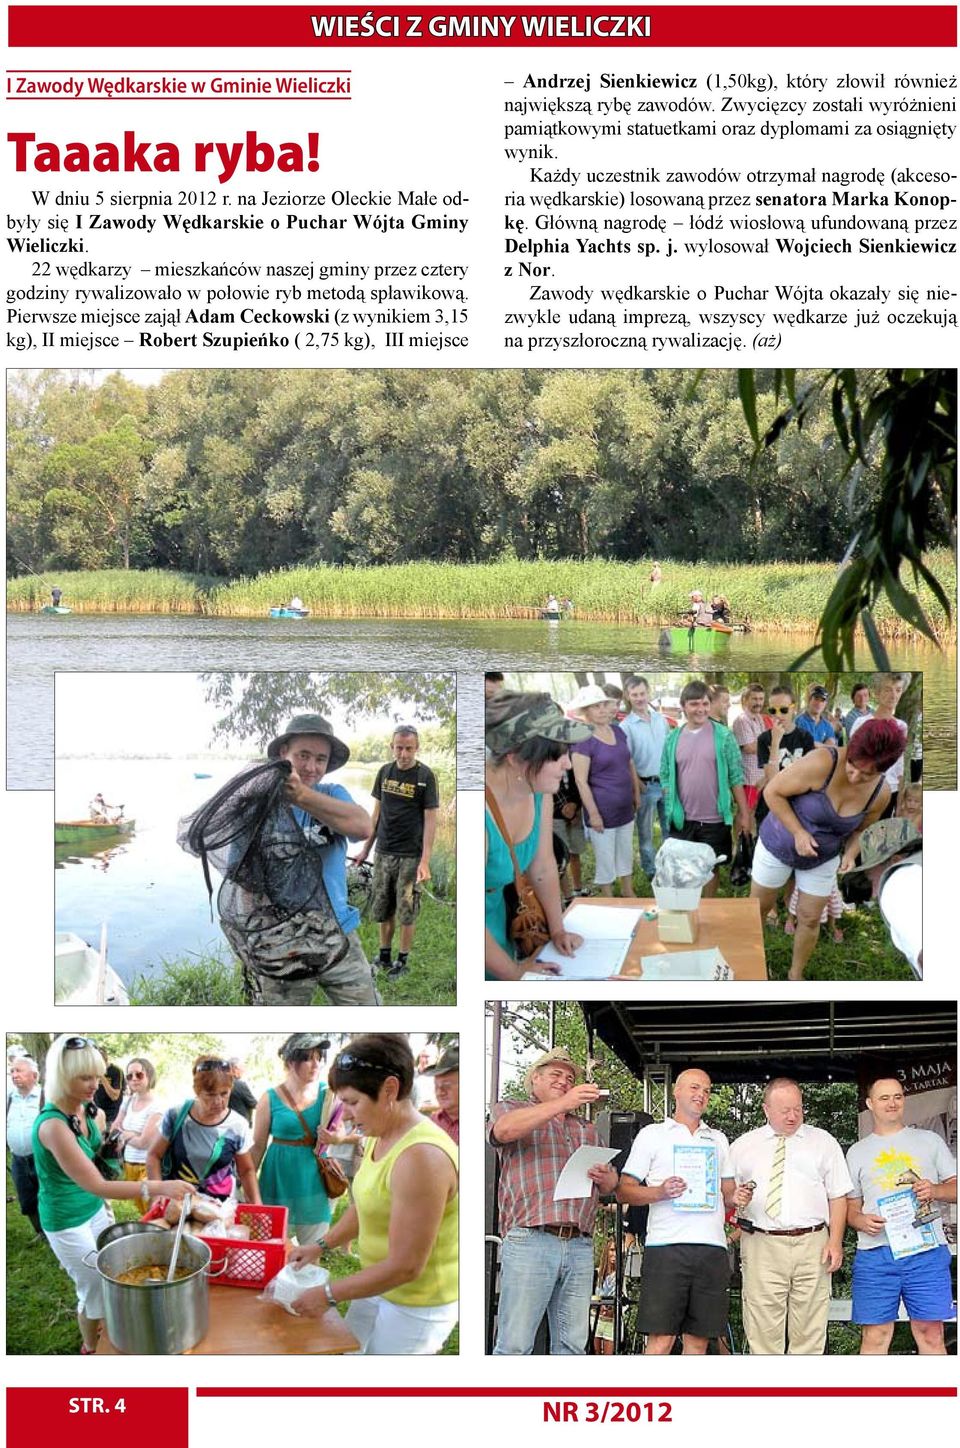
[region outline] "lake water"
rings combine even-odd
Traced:
[[[88,800],[99,790],[110,800],[125,801],[126,813],[137,821],[135,834],[114,849],[88,855],[66,846],[56,849],[55,905],[57,931],[71,931],[97,945],[102,921],[108,924],[108,960],[124,981],[155,972],[163,958],[219,951],[225,960],[231,958],[217,921],[215,903],[219,879],[214,873],[214,917],[212,921],[201,862],[180,849],[176,842],[177,820],[196,809],[243,766],[243,760],[98,759],[59,760],[56,771],[56,814],[60,819],[86,816]],[[371,807],[369,791],[377,767],[346,767],[335,776],[366,809]],[[210,772],[211,778],[194,779],[194,771]]]
[[[197,616],[72,615],[68,617],[10,614],[8,618],[7,666],[8,788],[52,788],[53,779],[53,670],[182,670],[189,671],[267,669],[408,669],[460,672],[458,781],[460,788],[480,786],[482,770],[482,695],[478,675],[487,669],[556,671],[594,669],[643,671],[784,668],[807,646],[805,635],[734,635],[725,655],[660,655],[655,628],[573,621],[563,623],[431,620],[214,619]],[[937,788],[956,788],[956,652],[916,647],[901,653],[891,644],[893,666],[924,671],[924,784]]]

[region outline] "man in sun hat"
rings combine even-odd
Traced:
[[[602,1093],[594,1083],[582,1081],[584,1071],[564,1048],[555,1048],[540,1055],[525,1072],[526,1101],[500,1100],[493,1108],[488,1139],[500,1156],[499,1227],[502,1243],[496,1355],[531,1354],[540,1323],[545,1313],[550,1327],[550,1352],[559,1356],[586,1352],[593,1277],[593,1232],[600,1192],[613,1192],[618,1180],[616,1169],[608,1165],[589,1168],[588,1175],[594,1184],[589,1196],[554,1200],[554,1195],[561,1170],[578,1146],[599,1144],[596,1126],[577,1114],[582,1107],[596,1102]]]
[[[438,1110],[431,1116],[434,1124],[440,1126],[459,1146],[459,1040],[446,1045],[433,1066],[424,1073],[433,1077]]]
[[[360,916],[347,897],[346,868],[347,840],[365,839],[371,830],[369,813],[354,801],[344,787],[325,778],[347,762],[351,751],[334,733],[330,723],[316,712],[293,716],[286,729],[268,744],[267,759],[288,761],[292,769],[285,787],[286,799],[310,846],[321,851],[323,881],[336,919],[347,940],[346,954],[330,965],[326,945],[320,947],[321,933],[326,942],[328,931],[317,922],[317,942],[311,942],[311,910],[300,911],[281,924],[270,925],[270,951],[258,950],[257,936],[239,935],[222,922],[224,931],[242,962],[248,1003],[270,1005],[310,1005],[318,987],[323,989],[331,1005],[378,1005],[372,970],[357,934]],[[289,937],[287,949],[279,936]]]

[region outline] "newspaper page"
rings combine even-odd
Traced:
[[[8,1155],[6,1361],[11,1437],[79,1434],[79,1442],[310,1431],[411,1436],[515,1427],[529,1439],[570,1424],[710,1432],[755,1397],[742,1430],[793,1442],[859,1432],[882,1405],[888,1432],[915,1434],[918,1406],[937,1437],[955,1420],[955,1201],[957,988],[946,941],[956,826],[956,612],[957,64],[952,4],[631,6],[7,6],[4,211],[7,604],[4,831],[7,928]],[[828,1232],[811,1293],[770,1349],[756,1326],[731,1197],[726,1230],[675,1212],[693,1256],[608,1311],[594,1269],[624,1225],[602,1165],[591,1197],[553,1204],[540,1157],[548,1120],[575,1151],[583,1118],[615,1118],[699,1121],[690,1081],[759,1128],[771,1074],[806,1094],[807,1119],[856,1141],[857,1077],[892,1060],[909,1035],[954,1083],[934,1147],[909,1159],[919,1207],[947,1220],[934,1275],[861,1312],[853,1230],[803,1217],[767,1244]],[[561,913],[579,895],[629,897],[650,952],[720,951],[735,981],[642,981],[521,979],[548,934],[558,967],[578,945]],[[692,822],[725,862],[691,910],[657,909],[652,851]],[[121,1266],[165,1270],[185,1181],[210,1215],[190,1221],[187,1279],[145,1287],[116,1281]],[[543,920],[537,948],[506,934],[515,869],[529,871]],[[708,805],[680,804],[697,739],[715,741]],[[702,1295],[728,1250],[736,1270],[717,1325]],[[519,840],[517,866],[480,793],[484,778]],[[605,744],[623,752],[621,804],[604,795]],[[797,806],[801,794],[833,812],[835,850]],[[480,1121],[501,1094],[534,1114],[495,1116],[485,1158]],[[674,1006],[673,1035],[653,1041],[644,1011]],[[732,1013],[709,1057],[701,1010]],[[748,1021],[772,1001],[779,1009],[776,1044]],[[790,1035],[825,1008],[826,1046]],[[734,886],[734,828],[755,860]],[[600,1059],[636,1079],[606,1091]],[[849,1136],[824,1113],[835,1082]],[[921,924],[922,837],[933,835]],[[781,828],[790,868],[761,845]],[[896,828],[860,844],[883,812]],[[665,1362],[638,1380],[641,1353]]]

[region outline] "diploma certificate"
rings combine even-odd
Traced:
[[[877,1211],[884,1219],[888,1241],[893,1257],[898,1259],[918,1254],[935,1248],[938,1244],[932,1224],[915,1225],[918,1204],[913,1192],[909,1187],[877,1198]]]
[[[678,1210],[703,1212],[716,1210],[719,1199],[719,1176],[718,1153],[713,1145],[674,1145],[673,1160],[673,1174],[686,1182],[686,1188],[682,1195],[672,1199],[672,1206]]]

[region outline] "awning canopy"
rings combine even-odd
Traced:
[[[956,1002],[873,1001],[713,1002],[663,1002],[648,999],[642,1002],[627,1001],[581,1002],[587,1025],[637,1077],[642,1077],[645,1067],[669,1062],[676,1072],[689,1065],[706,1069],[715,1083],[761,1081],[784,1074],[802,1080],[857,1080],[858,1070],[870,1061],[882,1067],[899,1059],[910,1060],[940,1052],[956,1054],[957,1012]]]

